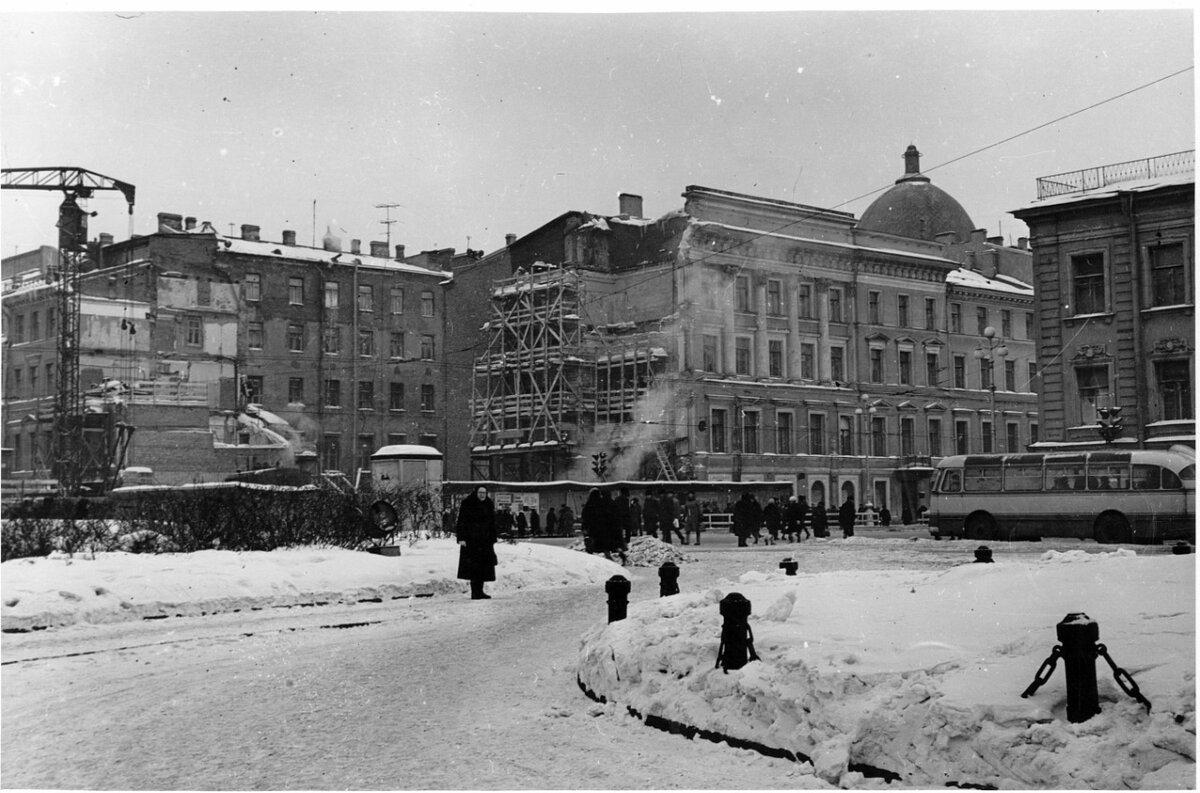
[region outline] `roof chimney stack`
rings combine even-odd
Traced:
[[[622,192],[619,196],[619,214],[625,216],[636,218],[641,218],[643,210],[643,200],[641,196]]]
[[[361,240],[357,239],[351,239],[351,248],[350,253],[356,255],[361,253]]]
[[[241,239],[249,241],[260,241],[260,227],[256,225],[246,224],[241,224]]]
[[[374,257],[383,258],[387,258],[388,254],[386,241],[372,241],[369,243],[370,247],[370,255]]]
[[[505,235],[505,246],[512,246],[517,239],[517,235],[514,233],[509,233]]]
[[[405,257],[405,250],[406,246],[403,244],[396,244],[395,247],[395,259],[398,261],[403,261]]]
[[[285,230],[282,231],[282,241],[285,246],[296,246],[296,232],[293,230]]]
[[[187,231],[193,231],[197,225],[197,221],[195,217],[186,217],[184,221],[184,229]]]
[[[101,247],[107,246],[113,244],[113,235],[109,233],[102,232],[98,235],[99,239],[99,243]]]
[[[179,232],[183,230],[182,223],[182,216],[177,214],[169,213],[158,213],[157,217],[158,221],[158,228],[160,232],[167,231]]]
[[[1028,250],[1028,237],[1019,237],[1017,241],[1017,248],[1021,250]]]

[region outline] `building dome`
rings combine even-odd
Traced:
[[[875,200],[862,215],[857,225],[859,229],[930,241],[934,241],[938,235],[947,232],[955,232],[957,241],[968,241],[975,226],[967,213],[958,201],[941,189],[931,184],[930,179],[920,173],[919,163],[920,153],[914,145],[909,145],[904,155],[905,173],[894,185]]]

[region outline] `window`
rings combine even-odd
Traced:
[[[812,286],[809,284],[800,284],[798,291],[798,316],[801,318],[813,318],[812,301]]]
[[[1019,425],[1013,421],[1006,424],[1006,449],[1010,454],[1020,450],[1019,431]]]
[[[438,442],[438,436],[434,433],[421,433],[419,436],[419,444],[436,448]]]
[[[815,346],[810,343],[801,343],[801,358],[800,362],[801,370],[800,375],[802,379],[815,380]]]
[[[984,335],[984,331],[988,326],[988,311],[986,306],[977,306],[976,311],[977,327],[976,331],[978,335]]]
[[[260,404],[263,402],[264,387],[264,377],[260,375],[247,375],[244,381],[246,402]]]
[[[339,306],[339,284],[335,281],[326,281],[324,285],[324,307],[328,309],[337,309]]]
[[[49,307],[46,311],[46,331],[48,337],[54,337],[57,332],[57,316],[55,310]]]
[[[400,359],[404,358],[405,348],[405,333],[402,331],[392,331],[390,335],[389,357],[393,359]]]
[[[915,422],[913,418],[909,417],[902,417],[900,420],[900,433],[901,455],[905,457],[910,457],[915,455]]]
[[[750,287],[749,277],[744,275],[735,277],[735,307],[738,312],[747,312],[751,311]]]
[[[328,407],[341,407],[341,389],[340,380],[334,379],[326,379],[324,385],[324,404]]]
[[[926,378],[928,386],[938,386],[940,379],[940,367],[939,354],[936,352],[926,352],[925,358],[926,360]]]
[[[907,350],[901,350],[899,353],[899,383],[907,385],[912,383],[912,352]]]
[[[897,299],[897,325],[900,327],[909,327],[909,295],[899,295]]]
[[[405,290],[401,287],[392,287],[390,290],[390,312],[394,315],[400,315],[404,313],[404,302]]]
[[[29,382],[31,394],[36,397],[40,395],[38,388],[39,386],[39,372],[37,366],[31,366],[29,369]]]
[[[1148,251],[1150,263],[1151,297],[1151,305],[1156,307],[1190,303],[1186,285],[1186,275],[1183,244],[1171,244],[1151,247]]]
[[[261,275],[257,273],[247,273],[243,284],[245,300],[249,302],[257,302],[261,300]]]
[[[705,334],[702,339],[702,370],[709,372],[717,372],[718,350],[718,336]]]
[[[303,378],[290,377],[288,381],[288,403],[303,403]]]
[[[434,386],[431,384],[422,384],[420,396],[420,408],[422,412],[432,412],[435,410],[434,397]]]
[[[370,434],[360,434],[358,437],[357,460],[357,468],[361,470],[368,470],[370,467],[370,458],[374,445],[374,436]]]
[[[1012,392],[1017,391],[1016,382],[1016,376],[1015,372],[1016,362],[1012,360],[1006,360],[1004,363],[1005,377],[1005,390]]]
[[[31,340],[41,339],[40,328],[40,317],[38,311],[32,311],[30,317],[30,323],[29,336]]]
[[[1028,364],[1028,380],[1023,391],[1035,391],[1034,384],[1037,373],[1037,366],[1036,361],[1030,361]]]
[[[710,448],[713,453],[723,453],[727,452],[727,412],[725,409],[712,409],[710,413]]]
[[[13,380],[13,393],[19,396],[22,395],[23,387],[23,370],[15,368],[12,370]]]
[[[769,376],[774,377],[783,377],[783,342],[780,340],[768,340],[768,362]]]
[[[759,453],[759,435],[760,413],[757,411],[743,411],[742,416],[742,449],[744,453],[753,454]]]
[[[1073,311],[1075,315],[1102,313],[1106,311],[1104,257],[1101,252],[1070,256],[1074,301]]]
[[[186,316],[186,327],[185,342],[187,346],[201,347],[203,343],[203,335],[202,322],[200,316]]]
[[[844,372],[844,348],[840,347],[832,347],[830,350],[830,376],[833,381],[845,381]]]
[[[334,326],[325,328],[323,335],[323,352],[327,354],[339,354],[341,351],[341,327]]]
[[[47,389],[52,390],[56,388],[55,373],[55,363],[45,363],[45,380]]]
[[[950,303],[950,333],[962,333],[962,305],[959,303]]]
[[[925,309],[925,330],[936,330],[936,302],[935,298],[926,297],[924,301]]]
[[[969,444],[969,422],[964,420],[955,421],[955,450],[956,454],[964,455],[969,453],[970,449]]]
[[[779,454],[792,454],[793,420],[793,414],[789,412],[776,412],[776,452]]]
[[[359,381],[357,392],[357,408],[360,410],[373,410],[374,406],[374,383],[371,381]]]
[[[735,373],[741,375],[750,375],[751,348],[750,350],[751,340],[746,337],[737,337],[735,340]]]
[[[1003,338],[1013,338],[1012,311],[1005,309],[1001,311],[1001,334]]]
[[[853,432],[850,416],[840,416],[838,420],[838,453],[847,456],[854,455]]]
[[[1031,312],[1025,312],[1025,338],[1029,340],[1033,340],[1035,336],[1034,319],[1034,314]]]
[[[433,317],[435,310],[435,300],[433,291],[423,291],[421,294],[421,315],[424,317]]]
[[[842,297],[842,289],[834,287],[829,289],[828,297],[829,301],[829,310],[830,316],[829,318],[831,322],[843,322]]]
[[[993,444],[994,432],[993,422],[989,420],[981,420],[982,449],[984,454],[989,454],[994,452]]]
[[[358,285],[357,304],[357,310],[360,312],[373,312],[373,285]]]
[[[262,322],[249,322],[247,326],[247,345],[249,349],[262,349],[264,344],[264,327]]]
[[[326,434],[323,439],[321,452],[322,468],[325,470],[340,470],[340,434]]]
[[[302,305],[304,301],[304,287],[303,278],[299,277],[289,277],[288,284],[288,296],[290,305]]]
[[[825,415],[818,413],[811,413],[809,416],[809,453],[818,455],[825,454]]]
[[[880,317],[880,293],[877,291],[870,291],[868,294],[868,322],[874,324],[879,324],[881,320]]]
[[[403,411],[405,408],[404,404],[405,400],[405,385],[401,382],[391,382],[389,385],[389,398],[388,409],[392,411]]]
[[[388,445],[402,445],[407,444],[407,433],[387,433],[387,441]]]
[[[1156,361],[1155,369],[1162,406],[1161,416],[1163,420],[1185,420],[1193,418],[1193,404],[1190,372],[1188,360]]]
[[[421,336],[421,347],[420,356],[422,360],[432,360],[435,356],[435,340],[433,335],[426,334]]]
[[[966,379],[965,370],[966,360],[964,355],[953,355],[953,388],[966,389]]]
[[[304,329],[302,324],[298,323],[289,323],[287,327],[287,343],[289,351],[296,352],[303,352],[304,348]]]
[[[994,385],[994,362],[987,359],[979,359],[979,366],[980,388],[985,389],[991,389]]]
[[[15,315],[13,321],[12,330],[14,343],[22,343],[26,341],[25,334],[25,315]]]
[[[870,381],[874,383],[883,383],[883,349],[878,347],[874,347],[869,350]]]
[[[782,297],[782,283],[778,280],[767,280],[766,297],[767,304],[766,308],[767,314],[778,316],[783,314]]]
[[[1039,425],[1035,422],[1031,422],[1029,426],[1029,434],[1030,444],[1036,444],[1039,440]]]
[[[1088,366],[1075,369],[1081,407],[1080,420],[1086,424],[1094,424],[1097,420],[1096,406],[1101,403],[1102,397],[1107,397],[1109,388],[1108,383],[1108,371],[1106,366]]]
[[[871,454],[874,456],[887,456],[886,431],[886,419],[880,416],[876,416],[871,418]]]
[[[368,329],[360,329],[358,335],[358,355],[367,357],[375,355],[375,346],[374,344],[375,336],[373,331]]]
[[[932,457],[940,457],[942,454],[942,422],[940,418],[932,417],[928,419],[928,435],[929,455]]]

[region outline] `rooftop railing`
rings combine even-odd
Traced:
[[[1122,182],[1163,177],[1193,172],[1194,168],[1194,149],[1160,156],[1079,170],[1037,178],[1037,196],[1039,200],[1054,196],[1097,189]]]

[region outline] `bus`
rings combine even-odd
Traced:
[[[960,455],[943,458],[935,468],[929,509],[930,529],[933,536],[977,540],[1009,540],[1060,537],[1094,539],[1101,543],[1161,543],[1172,539],[1195,543],[1195,453],[1190,447],[1175,446],[1168,450],[1114,450],[1044,453]]]

